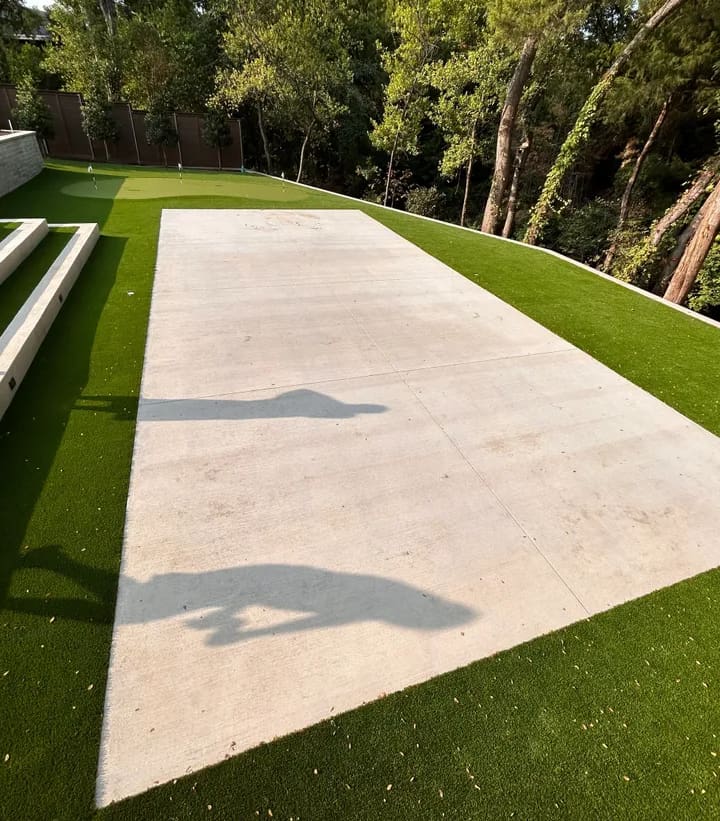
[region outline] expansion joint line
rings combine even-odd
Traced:
[[[509,507],[492,487],[487,478],[468,458],[459,445],[427,406],[421,397],[409,383],[405,377],[405,373],[413,373],[412,368],[405,371],[398,370],[357,317],[349,306],[343,305],[356,325],[385,360],[392,372],[396,374],[422,407],[430,418],[443,434],[463,460],[491,494],[520,531],[529,542],[586,614],[592,615],[577,594],[560,573],[553,563]]]

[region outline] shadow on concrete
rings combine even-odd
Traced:
[[[442,630],[468,623],[479,616],[474,610],[403,582],[372,575],[337,572],[303,565],[261,564],[226,568],[198,573],[169,573],[157,575],[144,583],[122,576],[116,618],[119,624],[142,624],[182,616],[190,628],[208,633],[205,643],[212,646],[229,645],[261,637],[329,628],[358,622],[375,621],[418,631]],[[97,597],[108,583],[106,571],[96,570],[64,554],[58,546],[53,545],[33,551],[25,560],[26,567],[43,568],[71,579]],[[66,618],[97,621],[102,608],[89,600],[53,600],[53,612]],[[46,602],[26,596],[6,602],[9,608],[26,612],[45,612]],[[272,623],[258,624],[257,609],[251,621],[243,615],[250,607],[292,613],[286,620],[276,612],[271,613]]]
[[[312,390],[299,389],[280,394],[275,397],[264,399],[185,399],[173,400],[147,399],[141,402],[138,412],[138,421],[236,420],[290,418],[347,419],[363,414],[374,414],[386,412],[387,406],[375,404],[346,404],[332,397]]]

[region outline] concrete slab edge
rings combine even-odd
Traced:
[[[495,241],[513,244],[533,251],[550,255],[576,267],[600,277],[614,284],[625,288],[643,297],[659,303],[665,307],[682,313],[692,318],[714,327],[720,329],[720,322],[712,319],[683,306],[665,300],[661,297],[612,276],[551,249],[540,246],[532,246],[516,240],[486,233],[466,226],[461,226],[434,218],[407,212],[401,212],[388,206],[359,199],[351,196],[330,191],[306,184],[255,171],[251,172],[253,175],[266,177],[289,184],[352,201],[364,205],[404,214],[410,217],[434,223],[461,231],[465,231],[475,235],[479,235]]]
[[[7,238],[0,243],[0,284],[4,282],[31,253],[48,233],[49,228],[46,219],[28,219],[26,220],[9,220],[3,222],[18,222],[22,223]]]
[[[98,224],[79,224],[77,230],[0,338],[0,419],[4,415],[29,369],[47,333],[99,238]]]

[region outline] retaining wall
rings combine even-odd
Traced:
[[[39,146],[34,131],[17,131],[15,132],[0,132],[0,197],[17,188],[41,172],[43,165],[43,161]]]

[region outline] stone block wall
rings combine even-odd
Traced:
[[[39,146],[34,132],[28,131],[18,131],[14,132],[0,132],[0,197],[17,188],[38,174],[42,170],[43,161]]]

